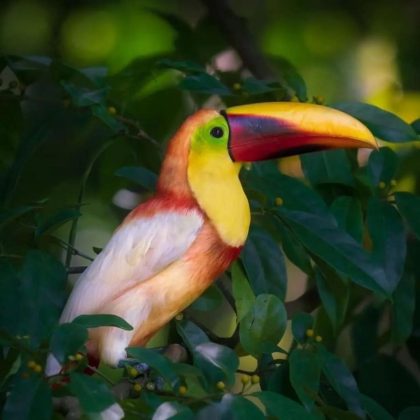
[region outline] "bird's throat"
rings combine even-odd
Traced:
[[[227,151],[210,151],[204,154],[191,149],[188,164],[188,180],[191,189],[199,205],[213,224],[224,243],[233,247],[239,247],[243,245],[248,234],[250,219],[250,213],[249,204],[238,177],[240,164],[232,162]]]

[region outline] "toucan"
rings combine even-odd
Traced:
[[[235,106],[222,111],[203,109],[189,116],[169,142],[162,165],[155,195],[132,210],[114,233],[105,247],[77,281],[60,318],[60,323],[68,323],[81,314],[114,314],[124,319],[134,327],[130,332],[113,326],[90,329],[87,352],[113,367],[126,357],[126,347],[144,346],[155,333],[202,294],[212,283],[238,256],[247,238],[250,224],[250,206],[240,181],[239,174],[243,163],[276,158],[319,150],[339,148],[376,148],[375,138],[363,124],[341,111],[315,104],[291,102],[272,102]],[[62,368],[51,355],[47,364],[47,374],[57,373]]]

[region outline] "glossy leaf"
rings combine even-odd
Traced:
[[[361,396],[355,379],[350,371],[344,363],[335,355],[322,348],[321,357],[322,355],[322,370],[327,379],[337,393],[345,402],[348,409],[360,417],[364,417],[364,412],[362,405]]]
[[[86,328],[76,323],[65,323],[58,326],[51,337],[50,346],[50,351],[61,364],[67,361],[68,356],[73,355],[81,350],[88,338],[88,332]]]
[[[176,386],[179,382],[179,378],[173,366],[173,363],[166,357],[155,350],[151,349],[136,347],[127,348],[127,354],[140,362],[145,363],[150,366],[162,375],[165,379],[172,386]]]
[[[283,335],[286,328],[287,318],[287,314],[284,305],[280,299],[273,295],[265,294],[258,295],[253,306],[243,319],[240,325],[240,338],[243,348],[252,355],[257,356],[263,353],[269,353],[276,351],[277,345]]]
[[[249,400],[242,396],[230,394],[225,394],[220,402],[210,404],[210,405],[199,411],[196,418],[199,420],[215,419],[220,420],[241,420],[247,418],[258,420],[262,420],[265,418],[262,412]]]
[[[357,242],[361,243],[363,235],[363,218],[362,209],[360,201],[353,197],[347,196],[340,196],[334,200],[330,208],[336,219],[339,227],[351,235]]]
[[[38,237],[45,234],[50,232],[53,230],[58,228],[65,223],[80,217],[81,213],[77,209],[73,208],[68,208],[66,209],[62,209],[55,212],[42,220],[37,227],[35,231],[35,236]]]
[[[412,127],[396,115],[375,106],[368,104],[355,102],[353,103],[339,103],[333,104],[333,107],[352,115],[366,125],[372,132],[375,136],[387,141],[394,142],[402,142],[416,140],[416,134]]]
[[[392,293],[397,286],[402,276],[406,254],[406,241],[404,227],[400,216],[396,209],[389,203],[374,197],[371,197],[368,204],[367,221],[372,242],[372,255],[377,264],[383,267],[384,272],[385,290]]]
[[[377,186],[381,181],[387,184],[394,178],[397,169],[398,163],[398,157],[394,151],[387,147],[383,147],[378,150],[375,150],[370,154],[367,167],[367,173],[372,185]]]
[[[290,381],[297,395],[309,412],[313,409],[315,400],[317,396],[319,387],[322,363],[318,353],[310,350],[296,348],[291,352],[289,357],[290,373]]]
[[[336,150],[322,151],[319,152],[304,154],[300,156],[303,171],[306,177],[313,185],[329,183],[334,183],[343,184],[349,186],[353,186],[354,184],[351,165],[345,150],[340,149]]]
[[[80,315],[75,318],[72,322],[76,324],[80,325],[86,328],[109,327],[116,327],[125,330],[130,331],[134,328],[129,324],[122,318],[112,314],[91,314],[89,315]]]
[[[334,269],[345,276],[350,277],[353,282],[362,286],[379,294],[389,293],[391,290],[388,283],[384,279],[383,270],[372,261],[370,257],[356,241],[349,235],[324,218],[319,217],[312,214],[302,212],[281,210],[278,213],[296,234],[308,251],[319,257]]]
[[[75,372],[70,372],[70,380],[69,387],[72,393],[77,397],[82,408],[87,413],[99,413],[106,409],[115,403],[115,398],[111,391],[105,383],[93,377]]]
[[[305,342],[307,337],[305,332],[309,329],[313,329],[314,321],[313,317],[309,313],[299,312],[293,316],[292,321],[292,332],[293,336],[297,342],[301,344]]]
[[[231,95],[232,93],[228,87],[214,77],[206,73],[200,73],[191,75],[184,78],[179,85],[182,89],[190,91],[195,92],[206,94],[211,94],[224,96],[227,95]]]
[[[150,191],[155,191],[157,183],[157,175],[151,171],[143,167],[136,166],[138,167],[123,167],[117,170],[115,174],[118,176],[125,178],[140,185],[144,188]]]
[[[264,405],[268,415],[273,418],[277,418],[280,416],[285,419],[290,420],[300,420],[305,419],[312,420],[319,419],[319,417],[310,413],[301,405],[295,401],[288,398],[278,393],[267,391],[253,393],[252,396],[258,398]]]
[[[266,233],[259,229],[252,229],[240,257],[253,290],[255,294],[270,293],[284,300],[286,291],[287,281],[284,257],[278,244]]]
[[[420,238],[420,197],[406,192],[395,192],[395,198],[398,209],[408,224],[410,228],[419,240]]]
[[[241,269],[239,263],[235,262],[232,266],[231,270],[232,280],[232,288],[233,296],[235,300],[236,311],[237,315],[237,322],[241,321],[253,306],[255,301],[255,296],[251,288],[247,279]]]
[[[14,382],[3,409],[2,416],[2,420],[43,420],[52,417],[52,400],[50,388],[45,380],[40,376],[37,375],[26,378],[15,377]]]

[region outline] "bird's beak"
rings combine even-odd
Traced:
[[[230,129],[229,150],[232,160],[240,162],[251,162],[319,150],[338,148],[377,148],[377,144],[373,135],[362,123],[350,116],[340,111],[320,105],[289,102],[272,102],[238,106],[226,109],[222,114],[226,117]]]

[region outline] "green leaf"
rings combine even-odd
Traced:
[[[294,315],[292,319],[292,332],[293,336],[298,343],[303,344],[306,340],[307,337],[305,332],[309,329],[313,329],[314,321],[312,315],[303,312],[299,312]]]
[[[180,335],[187,346],[192,351],[194,347],[205,342],[209,342],[209,338],[207,336],[197,325],[192,322],[184,320],[176,323],[177,331]]]
[[[334,183],[343,184],[349,186],[354,186],[354,182],[353,178],[351,165],[345,150],[340,149],[336,150],[323,151],[301,155],[300,158],[305,176],[313,185],[329,183]]]
[[[185,77],[181,82],[179,86],[183,89],[194,92],[206,94],[218,95],[222,96],[231,95],[232,93],[228,87],[214,77],[206,73],[200,73]]]
[[[404,227],[400,215],[392,205],[387,202],[372,196],[369,200],[367,214],[367,222],[373,245],[372,250],[372,256],[374,261],[383,268],[385,275],[383,281],[386,283],[385,290],[392,293],[397,286],[402,276],[406,254],[406,241]]]
[[[19,376],[15,376],[10,393],[8,394],[6,402],[3,409],[2,416],[2,420],[42,420],[51,418],[52,414],[52,401],[51,392],[47,382],[40,376],[34,376],[27,378],[22,378]]]
[[[156,174],[149,170],[143,167],[122,167],[116,171],[116,175],[127,179],[142,186],[144,188],[150,191],[156,191],[157,181],[158,178]]]
[[[293,89],[300,102],[305,102],[308,100],[307,93],[307,88],[306,84],[304,80],[297,70],[295,66],[289,61],[283,57],[276,57],[272,56],[271,59],[274,63],[276,65],[281,69],[281,73],[283,77],[284,81],[289,87]]]
[[[322,366],[322,370],[329,382],[337,393],[345,402],[348,409],[362,418],[364,417],[364,412],[362,405],[361,396],[355,379],[347,367],[339,358],[322,347],[321,346]]]
[[[412,406],[414,407],[409,407],[403,410],[398,417],[398,420],[418,420],[420,417],[420,406]]]
[[[156,64],[158,67],[165,68],[175,69],[188,74],[195,73],[205,73],[206,71],[204,67],[197,63],[190,60],[175,60],[166,58],[164,59],[158,60]]]
[[[56,229],[67,222],[75,219],[81,216],[81,213],[77,209],[73,208],[68,208],[66,209],[62,209],[55,212],[42,220],[37,227],[35,231],[35,236],[39,237]]]
[[[73,355],[81,350],[88,338],[88,332],[86,328],[76,323],[64,323],[57,327],[52,336],[50,343],[50,351],[60,363],[65,363],[70,355]]]
[[[322,363],[318,353],[310,350],[296,348],[291,352],[289,357],[290,371],[290,381],[297,395],[309,412],[313,409],[315,400],[317,396],[319,387]]]
[[[95,116],[107,126],[111,129],[114,134],[122,133],[125,129],[125,125],[120,121],[113,115],[109,113],[108,108],[102,104],[91,105],[91,110],[93,115]]]
[[[129,324],[122,318],[118,316],[111,314],[92,314],[90,315],[80,315],[73,320],[72,322],[86,328],[109,327],[116,327],[125,330],[130,331],[134,328]]]
[[[387,147],[383,147],[378,150],[375,150],[370,154],[368,164],[366,170],[372,185],[377,186],[381,181],[387,184],[394,178],[398,165],[398,157],[394,151]]]
[[[249,311],[252,307],[255,301],[255,296],[250,286],[248,281],[243,272],[238,262],[234,262],[231,269],[232,279],[232,290],[236,308],[237,318],[239,323]]]
[[[259,229],[252,229],[240,257],[253,290],[255,294],[270,293],[277,296],[281,299],[284,299],[286,293],[287,281],[286,270],[283,255],[278,244],[266,233]]]
[[[419,240],[420,238],[420,197],[407,192],[395,192],[395,198],[398,209],[408,224],[410,228]]]
[[[362,209],[360,201],[354,197],[346,196],[340,196],[334,200],[330,208],[336,219],[339,227],[351,235],[357,242],[361,243],[363,236],[363,220]]]
[[[287,314],[284,305],[280,299],[273,295],[265,294],[258,295],[253,306],[243,319],[240,325],[240,340],[243,347],[246,351],[255,356],[258,356],[263,353],[270,353],[277,350],[277,345],[285,332],[287,321]]]
[[[109,88],[103,88],[94,90],[79,86],[67,81],[63,80],[62,79],[61,84],[72,100],[73,104],[78,107],[84,107],[93,105],[98,104],[104,104]]]
[[[300,404],[278,393],[266,391],[250,394],[254,397],[258,398],[264,405],[269,416],[273,418],[279,418],[279,415],[286,420],[300,420],[304,419],[311,420],[319,419],[319,417],[311,414]]]
[[[261,80],[251,77],[244,79],[242,85],[242,89],[246,92],[251,95],[258,95],[275,91],[284,89],[277,83],[269,82],[270,81]]]
[[[18,275],[13,266],[9,261],[0,258],[0,306],[1,310],[0,323],[0,328],[1,328],[13,335],[20,333],[20,324],[21,310],[20,305],[21,299]]]
[[[193,419],[194,417],[193,413],[190,408],[178,402],[174,401],[172,402],[166,401],[159,406],[156,410],[153,415],[152,420],[165,420],[169,419],[178,420],[186,420]]]
[[[417,119],[410,124],[417,134],[420,134],[420,118],[418,119]]]
[[[220,402],[210,404],[198,412],[197,417],[198,420],[207,420],[211,419],[224,420],[241,420],[245,419],[262,420],[265,418],[262,412],[250,401],[242,396],[230,394],[225,394]]]
[[[416,284],[414,275],[410,273],[405,273],[402,278],[393,294],[393,299],[391,323],[391,336],[394,343],[397,344],[402,345],[412,333],[416,301],[415,286]]]
[[[350,235],[340,229],[328,219],[322,218],[312,214],[302,212],[281,210],[277,212],[297,235],[309,252],[317,256],[342,275],[350,277],[353,282],[372,291],[381,295],[390,292],[389,285],[384,279],[384,275],[383,270],[372,261],[370,256],[366,252]]]
[[[370,419],[375,420],[394,420],[394,418],[379,404],[373,399],[369,397],[366,395],[360,394],[362,395],[362,399],[363,407],[366,411],[369,416]]]
[[[50,335],[58,320],[65,298],[66,272],[62,264],[49,255],[41,251],[33,250],[26,254],[20,274],[20,298],[19,302],[21,306],[20,321],[20,331],[21,335],[30,335],[30,340],[32,345],[37,346],[44,339]]]
[[[215,309],[219,307],[223,302],[223,295],[220,291],[217,286],[211,285],[202,295],[189,306],[189,308],[194,310],[201,311],[210,311]]]
[[[363,103],[339,103],[333,104],[333,107],[352,115],[366,125],[372,132],[375,136],[387,141],[394,142],[402,142],[415,140],[417,136],[412,127],[396,115],[375,106]]]
[[[82,408],[87,413],[99,413],[101,412],[115,403],[115,398],[111,391],[105,383],[96,378],[75,372],[70,372],[70,380],[69,387],[71,392],[77,397]]]
[[[136,359],[140,362],[148,364],[150,366],[163,376],[168,383],[174,388],[179,382],[179,378],[175,370],[172,362],[168,358],[154,350],[145,348],[135,347],[127,348],[127,354],[132,357]]]
[[[339,328],[344,322],[350,296],[348,284],[333,270],[320,261],[318,264],[319,269],[315,271],[315,278],[318,291],[324,308],[331,322],[334,332],[337,332]]]

